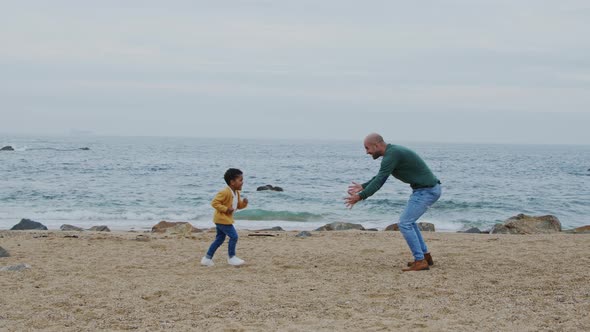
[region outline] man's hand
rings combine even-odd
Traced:
[[[228,214],[232,214],[234,212],[234,208],[232,207],[231,207],[227,209],[226,213]]]
[[[348,187],[348,191],[347,191],[349,195],[354,195],[362,191],[363,189],[362,185],[357,183],[353,181],[352,183],[353,184]]]
[[[344,198],[345,204],[347,208],[351,209],[355,204],[361,200],[361,197],[357,194],[353,194],[349,196]]]
[[[243,198],[243,202],[246,204],[248,204],[248,199],[247,198]]]

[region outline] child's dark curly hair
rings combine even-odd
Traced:
[[[231,180],[233,180],[237,178],[238,176],[243,175],[242,171],[238,169],[234,168],[230,168],[225,172],[224,177],[225,182],[229,185]]]

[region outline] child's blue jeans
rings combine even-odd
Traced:
[[[423,239],[420,231],[416,222],[426,211],[429,207],[439,199],[441,195],[441,185],[438,184],[431,188],[414,189],[411,195],[404,212],[401,214],[399,222],[399,228],[413,254],[415,260],[420,260],[424,259],[424,253],[428,253],[428,249]]]
[[[210,259],[212,258],[216,251],[223,243],[227,235],[229,237],[228,250],[228,254],[229,258],[230,258],[236,255],[236,247],[238,240],[238,234],[236,230],[233,225],[216,224],[216,232],[217,230],[216,238],[210,246],[207,252],[206,257]]]

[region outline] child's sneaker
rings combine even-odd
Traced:
[[[241,259],[236,256],[234,256],[228,259],[228,264],[235,266],[239,266],[245,263],[245,261]]]
[[[210,259],[205,256],[201,260],[201,265],[207,266],[209,267],[214,266],[214,262]]]

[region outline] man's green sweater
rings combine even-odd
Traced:
[[[382,158],[380,169],[377,175],[367,182],[362,184],[363,190],[358,194],[363,200],[371,196],[381,188],[388,178],[391,175],[403,182],[410,184],[413,189],[432,187],[436,185],[439,181],[434,175],[424,161],[413,151],[405,147],[391,144],[387,144],[386,150]]]

